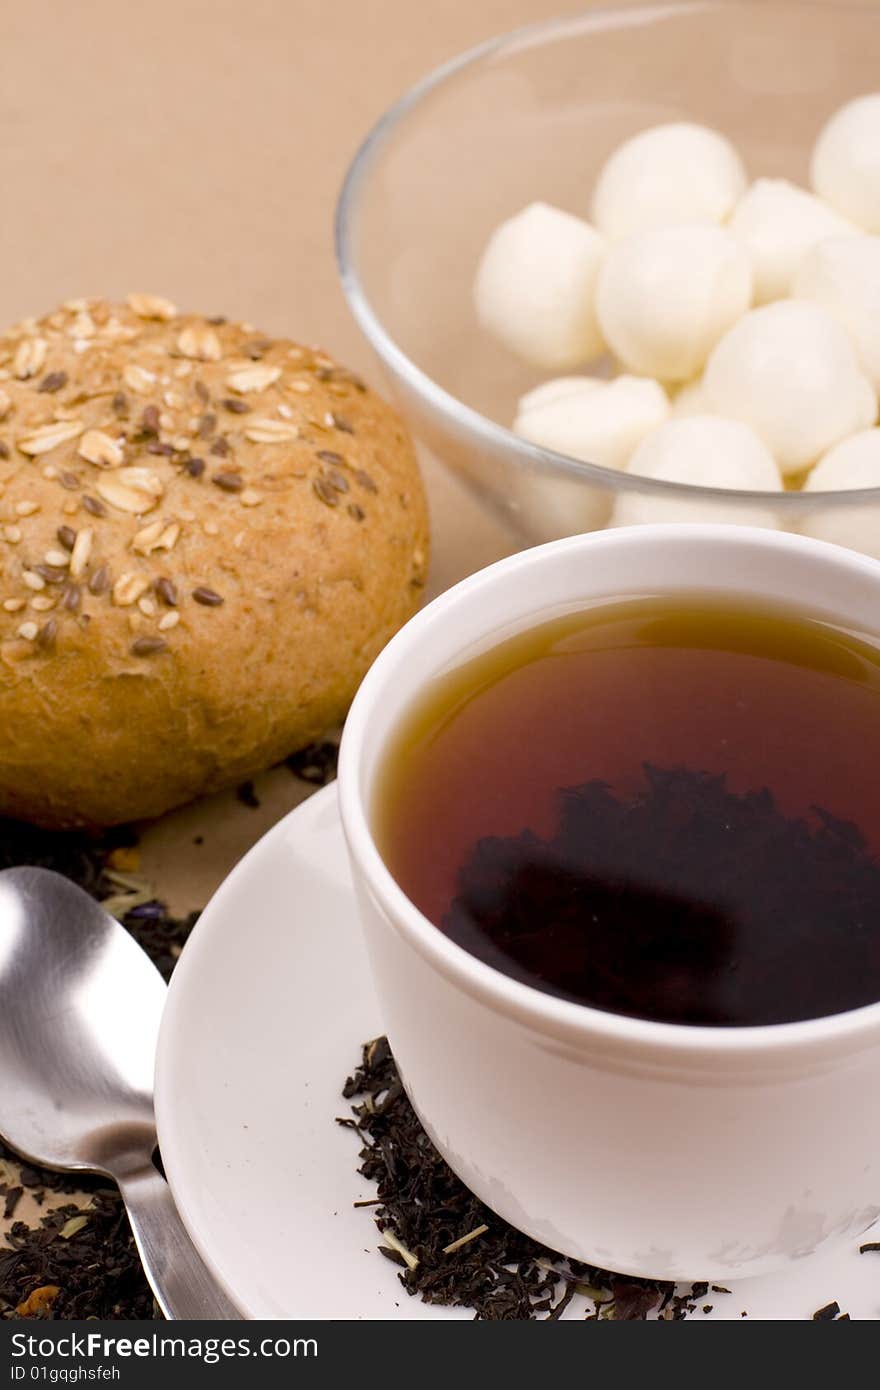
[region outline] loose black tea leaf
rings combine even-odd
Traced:
[[[405,1094],[386,1037],[364,1044],[360,1067],[345,1081],[343,1096],[356,1101],[351,1116],[337,1122],[355,1132],[361,1142],[359,1173],[377,1185],[377,1201],[354,1203],[370,1207],[381,1238],[377,1250],[400,1267],[399,1278],[407,1292],[429,1303],[472,1308],[478,1320],[558,1320],[576,1294],[586,1295],[592,1310],[587,1317],[645,1320],[652,1312],[669,1321],[683,1318],[695,1310],[696,1289],[707,1291],[705,1283],[681,1292],[670,1283],[622,1277],[567,1259],[511,1227],[480,1202],[454,1174],[428,1139]]]
[[[670,1282],[623,1276],[572,1260],[517,1231],[479,1201],[448,1167],[423,1129],[404,1092],[387,1037],[381,1036],[363,1045],[360,1065],[344,1083],[342,1097],[354,1101],[351,1118],[338,1118],[337,1124],[354,1132],[361,1142],[358,1172],[377,1187],[377,1198],[352,1202],[354,1207],[369,1207],[383,1243],[375,1248],[399,1268],[399,1280],[408,1293],[428,1303],[471,1308],[479,1320],[557,1320],[578,1294],[591,1304],[586,1320],[681,1320],[696,1313],[711,1314],[715,1304],[700,1304],[708,1292],[730,1295],[727,1287],[700,1281],[683,1288]],[[850,1320],[835,1300],[812,1314],[814,1320]],[[880,1251],[880,1241],[860,1245],[860,1252]]]
[[[236,789],[236,797],[239,802],[250,809],[258,809],[261,803],[257,794],[252,780],[247,780],[239,785]]]
[[[23,1187],[16,1186],[6,1188],[3,1215],[5,1219],[9,1219],[13,1216],[20,1199],[23,1194]]]
[[[837,1318],[840,1313],[840,1308],[838,1302],[833,1301],[813,1313],[812,1320],[832,1320]]]
[[[143,1273],[119,1193],[102,1179],[78,1179],[75,1187],[88,1193],[88,1208],[65,1204],[46,1213],[35,1229],[17,1220],[8,1234],[9,1249],[0,1249],[0,1318],[37,1317],[56,1319],[152,1319],[160,1316]],[[69,1180],[46,1173],[45,1188],[63,1192],[70,1188]],[[61,1236],[66,1225],[84,1214],[88,1219],[68,1237]]]
[[[338,751],[338,741],[325,740],[311,745],[291,755],[285,760],[285,764],[293,774],[302,780],[314,786],[325,786],[336,778]]]
[[[659,1298],[658,1292],[630,1279],[612,1278],[610,1282],[615,1311],[615,1317],[619,1320],[644,1320],[657,1305]],[[690,1296],[694,1298],[700,1297],[694,1285]]]

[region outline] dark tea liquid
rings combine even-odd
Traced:
[[[777,608],[735,604],[697,596],[623,601],[547,623],[500,645],[434,683],[415,706],[389,750],[374,815],[380,849],[400,886],[429,919],[474,956],[539,989],[611,1012],[677,1023],[736,1026],[777,1023],[833,1014],[880,1000],[880,649],[871,639]]]

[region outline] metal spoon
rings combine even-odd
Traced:
[[[151,1160],[157,1143],[153,1107],[153,1067],[166,988],[158,971],[127,931],[84,891],[59,874],[41,868],[23,867],[0,871],[0,1131],[8,1144],[26,1159],[52,1169],[99,1173],[119,1185],[148,1281],[165,1316],[176,1319],[241,1319],[240,1313],[218,1287],[199,1256],[180,1219],[167,1184]]]

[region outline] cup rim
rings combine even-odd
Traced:
[[[338,774],[340,812],[349,854],[370,895],[379,902],[399,935],[435,970],[456,987],[493,1010],[560,1043],[581,1045],[586,1041],[664,1061],[742,1061],[825,1050],[829,1044],[853,1050],[869,1044],[880,1030],[880,1001],[840,1013],[800,1021],[748,1026],[721,1026],[676,1024],[603,1011],[590,1005],[562,999],[507,976],[452,941],[411,902],[386,865],[372,835],[363,784],[363,747],[369,743],[373,712],[406,663],[411,646],[427,632],[454,621],[459,606],[478,604],[483,594],[512,575],[547,562],[553,556],[597,547],[630,546],[645,538],[674,545],[691,543],[696,537],[718,546],[765,547],[782,555],[804,553],[847,570],[880,589],[880,561],[813,538],[755,527],[678,523],[605,530],[557,540],[509,556],[468,577],[430,602],[393,637],[371,666],[354,699],[341,739]],[[536,604],[535,621],[541,621],[541,603]]]
[[[467,432],[476,447],[503,452],[514,462],[546,476],[574,479],[615,492],[625,491],[690,500],[732,502],[731,489],[649,478],[578,459],[525,439],[446,390],[403,349],[385,325],[359,274],[355,246],[358,211],[375,162],[393,135],[431,94],[470,68],[525,47],[573,33],[630,26],[636,22],[738,6],[745,11],[760,8],[819,13],[825,8],[819,0],[626,0],[623,4],[605,5],[564,16],[532,22],[494,36],[463,51],[427,73],[386,109],[361,141],[343,177],[334,214],[335,257],[341,285],[354,320],[383,365],[440,418]],[[860,501],[876,503],[880,487],[811,492],[769,492],[738,488],[733,497],[748,506],[767,506],[770,497],[783,513],[800,517],[833,505],[857,506]],[[841,0],[839,10],[858,14],[865,11],[851,0]]]

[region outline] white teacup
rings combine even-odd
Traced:
[[[342,813],[369,950],[388,1033],[409,1097],[434,1143],[465,1184],[507,1221],[558,1251],[619,1272],[669,1279],[721,1280],[762,1273],[798,1260],[827,1241],[856,1236],[880,1216],[880,1003],[835,1016],[770,1026],[719,1029],[666,1024],[610,1014],[551,996],[501,974],[452,942],[409,901],[384,864],[371,833],[371,812],[390,740],[411,703],[438,676],[511,635],[555,616],[625,596],[695,591],[776,600],[869,632],[880,630],[880,563],[834,546],[770,530],[687,525],[633,528],[581,536],[532,549],[482,571],[437,599],[395,637],[374,664],[355,699],[343,737],[339,779]]]

